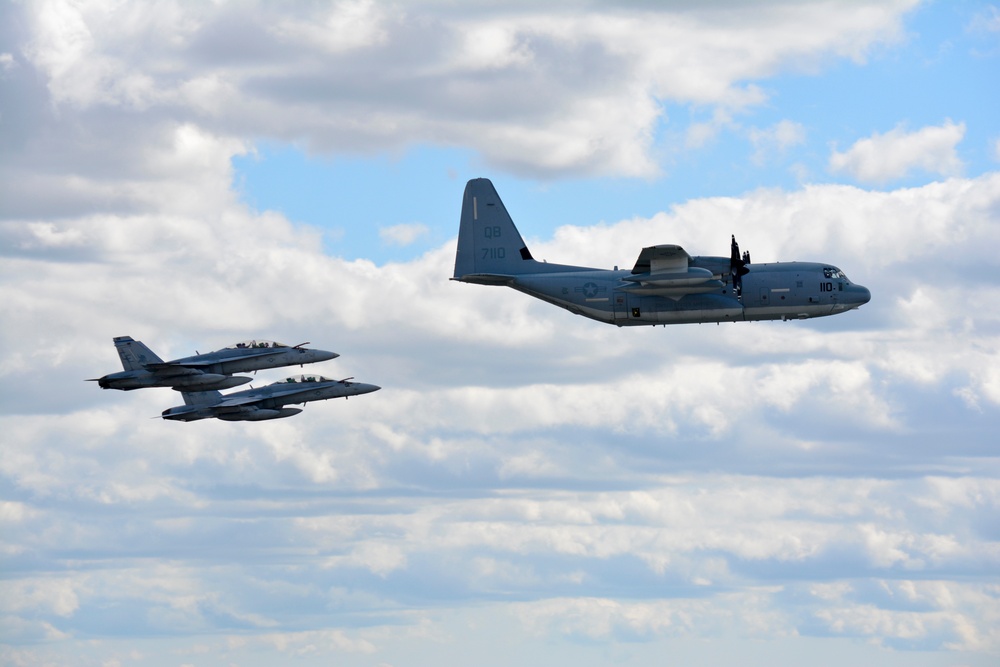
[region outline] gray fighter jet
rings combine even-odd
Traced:
[[[337,398],[369,393],[379,390],[380,386],[354,382],[349,378],[342,380],[334,380],[316,375],[298,375],[260,388],[244,390],[225,395],[215,391],[181,392],[186,405],[168,408],[161,415],[163,419],[182,421],[194,421],[209,418],[215,418],[227,421],[259,421],[289,417],[302,412],[301,408],[283,407],[286,405]]]
[[[169,387],[176,390],[203,391],[233,388],[251,381],[250,377],[233,377],[232,374],[257,370],[319,362],[337,358],[338,354],[322,350],[304,348],[308,343],[292,346],[265,340],[249,340],[215,351],[165,362],[142,343],[127,336],[120,336],[113,339],[121,360],[124,370],[94,380],[104,389],[130,390],[151,387]]]
[[[591,319],[619,326],[739,321],[801,319],[833,315],[857,308],[871,300],[869,290],[848,280],[844,272],[831,264],[806,262],[751,263],[749,253],[741,253],[733,236],[730,257],[692,257],[678,245],[659,245],[643,248],[632,270],[607,270],[535,261],[490,181],[486,179],[469,180],[464,193],[453,280],[475,284],[507,286]]]

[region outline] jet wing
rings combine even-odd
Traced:
[[[159,377],[170,377],[179,376],[200,375],[204,372],[196,368],[167,363],[153,363],[144,365],[146,369]]]
[[[222,396],[221,400],[211,407],[223,409],[248,405],[278,398],[286,403],[293,403],[298,401],[288,399],[297,395],[309,393],[317,389],[317,383],[293,383],[285,384],[281,383],[279,391],[275,391],[265,394],[237,396],[239,395]]]
[[[625,276],[622,280],[633,284],[619,289],[627,292],[643,295],[680,298],[686,295],[711,292],[724,287],[721,278],[708,269],[690,266],[691,256],[679,245],[658,245],[643,248],[630,275]]]
[[[242,397],[223,397],[221,401],[211,406],[213,408],[218,408],[222,409],[235,407],[257,403],[262,401],[269,397],[263,396],[246,396]]]

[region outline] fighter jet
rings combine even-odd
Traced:
[[[298,375],[260,388],[244,390],[227,395],[223,395],[216,391],[181,392],[186,405],[169,408],[161,413],[163,419],[182,421],[194,421],[209,418],[215,418],[226,421],[259,421],[289,417],[302,412],[301,408],[283,407],[286,405],[337,398],[369,393],[379,390],[380,386],[354,382],[349,378],[342,380],[334,380],[316,375]]]
[[[607,270],[535,261],[489,179],[476,179],[468,181],[463,200],[453,280],[474,284],[506,286],[588,318],[619,326],[815,318],[846,312],[867,303],[871,297],[869,290],[848,280],[844,272],[832,264],[807,262],[751,263],[749,253],[741,254],[735,236],[731,240],[730,257],[692,257],[679,245],[657,245],[643,248],[632,270]]]
[[[104,389],[130,390],[149,387],[169,387],[176,390],[203,391],[233,388],[251,381],[250,377],[232,377],[234,373],[319,362],[337,358],[338,354],[322,350],[304,348],[308,343],[292,346],[266,340],[249,340],[211,352],[165,362],[142,343],[127,336],[120,336],[113,339],[125,371],[110,374],[95,380]]]

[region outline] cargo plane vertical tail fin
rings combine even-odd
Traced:
[[[454,278],[461,279],[465,276],[478,275],[511,275],[534,272],[536,264],[493,185],[487,178],[469,180],[465,190],[463,200],[456,258]]]
[[[516,275],[589,270],[585,267],[552,264],[534,260],[493,185],[487,178],[469,180],[464,193],[453,279],[465,282],[488,284],[508,284]]]
[[[147,364],[158,364],[164,362],[160,358],[141,342],[133,340],[130,336],[120,336],[113,339],[116,348],[120,357],[124,370],[128,371],[137,370],[144,370]]]

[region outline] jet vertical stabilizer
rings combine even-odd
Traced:
[[[128,371],[139,370],[144,370],[147,364],[162,363],[162,359],[160,358],[141,342],[135,340],[129,336],[122,336],[112,339],[119,354],[124,370]]]

